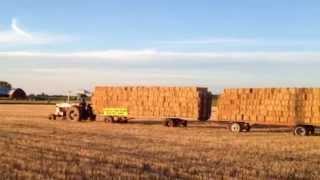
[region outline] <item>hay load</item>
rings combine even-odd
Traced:
[[[121,87],[105,86],[100,86],[95,88],[94,94],[92,100],[93,107],[97,114],[102,114],[104,108],[127,108],[130,117],[151,117],[155,118],[170,117],[178,117],[202,120],[206,120],[210,117],[211,107],[211,94],[206,88],[194,87],[157,87],[135,86],[125,86]]]
[[[314,125],[312,126],[320,125],[320,88],[239,88],[235,89],[225,89],[218,102],[218,108],[213,120],[220,121],[242,121],[259,124],[268,124],[291,125]]]

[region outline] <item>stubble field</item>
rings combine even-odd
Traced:
[[[102,121],[88,122],[49,121],[46,117],[49,113],[54,111],[54,106],[46,105],[0,105],[0,179],[104,179],[108,178],[135,179],[219,179],[223,178],[246,179],[318,179],[320,175],[320,136],[306,137],[295,137],[286,129],[263,128],[255,129],[251,133],[234,134],[229,132],[220,125],[210,122],[190,122],[188,128],[168,128],[163,126],[161,122],[136,120],[132,121],[127,124],[106,124]]]

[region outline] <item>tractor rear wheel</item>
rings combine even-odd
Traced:
[[[68,109],[67,114],[67,119],[73,121],[80,121],[81,117],[80,116],[80,112],[79,108],[75,107],[72,107]]]

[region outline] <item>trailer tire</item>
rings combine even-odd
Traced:
[[[112,116],[106,116],[104,119],[105,123],[113,123],[114,121]]]
[[[230,124],[229,128],[231,132],[233,132],[237,133],[241,132],[241,128],[242,130],[241,125],[241,124],[237,122],[234,122]]]
[[[308,133],[310,135],[314,135],[315,134],[315,130],[314,126],[311,125],[307,127]]]
[[[165,122],[165,126],[170,127],[175,127],[175,123],[173,119],[166,119]]]
[[[186,120],[184,120],[183,125],[185,127],[187,127],[188,121]]]
[[[128,123],[128,118],[126,117],[123,118],[123,123]]]
[[[293,131],[294,135],[299,136],[308,136],[309,135],[309,131],[307,127],[305,126],[298,126],[294,127]]]
[[[241,131],[245,130],[243,131],[247,132],[250,132],[251,128],[250,124],[248,123],[243,123],[245,124],[240,124],[241,126]]]
[[[115,117],[114,115],[113,120],[112,122],[115,123],[119,123],[121,118],[116,116]]]
[[[118,117],[118,123],[127,123],[127,121],[125,117]]]

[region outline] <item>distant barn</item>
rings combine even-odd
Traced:
[[[27,97],[27,96],[24,90],[23,90],[19,88],[15,88],[17,89],[12,89],[8,92],[10,93],[8,94],[10,99],[20,100],[28,98]]]

